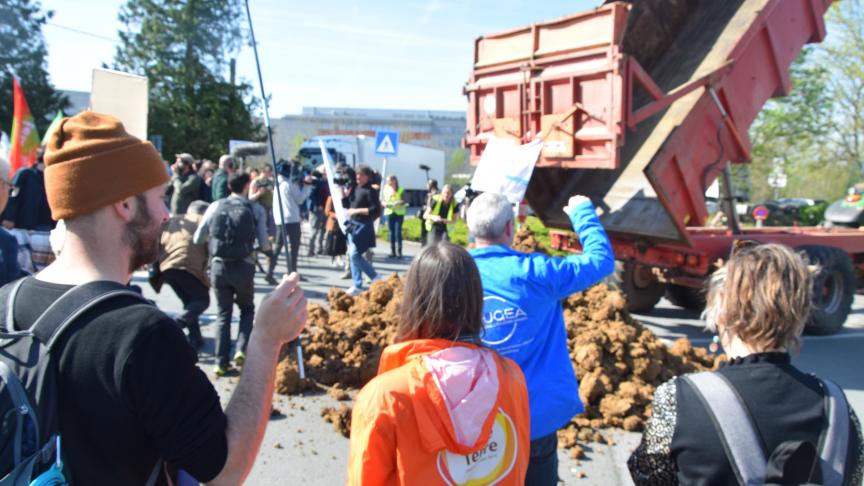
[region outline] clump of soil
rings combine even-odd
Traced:
[[[335,431],[341,433],[346,438],[350,438],[351,418],[351,411],[353,410],[343,403],[338,408],[326,407],[321,410],[321,415],[324,420],[329,423],[332,423]]]
[[[298,367],[295,359],[288,353],[282,353],[290,355],[285,357],[278,363],[276,371],[276,389],[277,393],[287,395],[299,393],[314,387],[314,383],[308,379],[300,380]]]
[[[340,389],[359,388],[375,376],[383,348],[392,343],[395,335],[399,301],[402,293],[402,281],[395,273],[388,279],[373,283],[368,291],[354,298],[341,290],[333,288],[328,293],[329,311],[320,305],[310,303],[307,335],[303,343],[303,349],[307,379],[328,386],[338,385]],[[299,381],[296,362],[291,353],[285,353],[277,369],[277,392],[285,394],[297,393],[309,387],[309,383]]]
[[[337,384],[332,387],[328,392],[328,395],[332,398],[338,401],[347,401],[351,399],[350,395],[347,391],[343,389]]]
[[[564,313],[572,362],[580,381],[579,393],[586,412],[574,418],[564,431],[559,432],[559,443],[567,448],[589,438],[594,439],[598,428],[619,427],[631,431],[643,430],[645,421],[651,414],[651,403],[656,387],[675,376],[687,373],[714,369],[722,358],[710,354],[703,348],[694,348],[687,339],[681,338],[668,348],[649,330],[632,318],[626,310],[626,300],[619,291],[610,289],[603,283],[584,292],[575,294],[564,302]]]
[[[544,246],[537,240],[532,232],[527,228],[529,227],[523,225],[515,234],[512,246],[513,249],[524,253],[539,253],[548,254],[548,252]]]

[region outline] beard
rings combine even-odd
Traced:
[[[159,256],[159,247],[162,225],[155,223],[148,209],[146,196],[140,194],[136,196],[137,208],[136,214],[124,229],[123,240],[129,247],[131,251],[129,272],[133,272],[145,265],[155,262]]]

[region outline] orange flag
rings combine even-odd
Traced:
[[[11,145],[9,154],[10,170],[9,179],[13,178],[18,169],[31,166],[36,162],[39,143],[39,137],[33,118],[21,87],[17,80],[13,77],[14,97],[14,105],[13,124],[11,132]]]

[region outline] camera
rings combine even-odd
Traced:
[[[349,185],[354,185],[356,181],[354,171],[349,167],[343,164],[339,164],[336,169],[336,172],[333,177],[334,184],[342,186]]]
[[[277,171],[278,175],[292,182],[305,185],[307,177],[311,177],[314,179],[320,179],[320,174],[310,171],[297,159],[288,160],[280,159],[277,163]]]

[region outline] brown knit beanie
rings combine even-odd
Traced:
[[[69,219],[88,214],[113,203],[144,192],[169,181],[167,169],[160,155],[151,144],[128,134],[120,121],[112,116],[86,111],[72,117],[64,118],[50,136],[45,155],[45,183],[47,196],[53,220]]]

